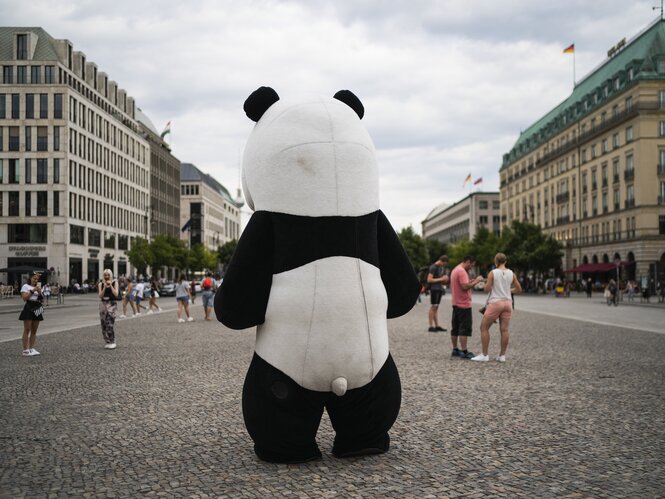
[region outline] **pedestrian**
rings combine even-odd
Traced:
[[[627,299],[628,302],[633,302],[634,298],[635,286],[633,281],[632,280],[628,280],[626,285]]]
[[[49,298],[51,294],[51,289],[49,284],[45,283],[42,290],[42,294],[44,299],[44,306],[48,306],[49,304]]]
[[[104,269],[103,274],[103,278],[98,285],[98,293],[100,300],[99,311],[101,327],[106,349],[116,349],[115,334],[115,324],[117,309],[117,302],[121,297],[118,282],[113,279],[113,272],[109,269]]]
[[[133,315],[136,315],[136,308],[134,303],[134,299],[135,291],[131,277],[126,277],[126,289],[122,298],[123,311],[122,312],[121,319],[126,317],[126,312],[127,306],[129,303],[131,310],[132,308]]]
[[[471,311],[472,301],[472,291],[474,286],[483,280],[482,276],[478,276],[474,279],[470,280],[468,272],[472,267],[475,262],[475,257],[468,255],[463,258],[463,261],[454,268],[450,276],[450,284],[452,295],[452,303],[453,309],[452,318],[451,339],[453,348],[452,353],[452,357],[460,357],[466,359],[472,359],[475,355],[467,349],[467,340],[472,334],[472,315]],[[460,349],[458,347],[458,338],[459,342]]]
[[[187,281],[185,273],[181,273],[178,281],[176,285],[176,298],[178,307],[177,312],[178,322],[183,324],[186,320],[182,318],[182,312],[184,308],[186,314],[188,323],[194,320],[190,315],[189,308],[189,304],[191,293],[190,285]]]
[[[157,304],[156,299],[160,296],[159,291],[161,288],[159,279],[154,276],[151,277],[150,284],[151,291],[150,294],[149,307],[148,314],[153,314],[153,306],[159,314],[162,310]]]
[[[488,298],[480,328],[481,332],[481,343],[482,353],[472,358],[472,361],[488,362],[489,358],[488,352],[490,340],[489,329],[498,319],[501,337],[499,354],[495,360],[499,362],[505,362],[509,338],[509,323],[512,316],[512,295],[522,293],[522,288],[514,273],[506,268],[507,256],[502,253],[497,253],[495,257],[495,269],[489,273],[485,287],[485,291],[489,293]]]
[[[221,286],[223,279],[218,271],[214,275],[213,282],[215,290],[219,288]]]
[[[212,273],[208,271],[205,278],[203,280],[201,285],[202,289],[202,300],[204,309],[205,319],[207,322],[212,320],[210,316],[214,305],[213,302],[214,297],[214,293],[216,290],[212,277]]]
[[[195,303],[196,293],[196,283],[195,279],[192,279],[190,285],[190,291],[191,301],[193,305]]]
[[[447,330],[439,326],[438,319],[438,310],[441,299],[445,292],[445,287],[449,282],[449,276],[447,275],[448,257],[442,254],[429,268],[426,281],[430,289],[430,299],[431,305],[428,313],[429,325],[428,332],[444,332]]]
[[[135,290],[135,294],[134,299],[136,307],[136,315],[139,316],[141,315],[141,311],[142,307],[145,311],[146,307],[141,304],[145,295],[145,286],[144,279],[140,278]]]
[[[586,292],[587,298],[592,298],[592,287],[593,289],[592,279],[590,278],[588,278],[586,282]]]
[[[29,275],[27,283],[22,286],[20,292],[21,296],[25,303],[19,318],[24,323],[22,340],[23,348],[22,356],[33,356],[41,354],[34,348],[36,341],[36,336],[39,324],[43,320],[42,291],[40,281],[41,273],[34,271]]]

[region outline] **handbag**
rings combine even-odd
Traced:
[[[42,304],[38,301],[31,301],[30,304],[30,310],[35,317],[40,317],[43,313],[44,310]]]

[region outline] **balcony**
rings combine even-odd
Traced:
[[[597,182],[592,182],[592,191],[593,191],[597,190]]]
[[[561,193],[556,196],[556,203],[559,204],[566,203],[568,202],[570,197],[569,192],[563,192],[565,193]]]
[[[624,172],[624,180],[627,181],[633,180],[635,175],[635,171],[634,168],[630,168],[632,169],[626,170]]]
[[[603,188],[607,188],[608,186],[608,180],[607,178],[603,178],[602,181],[602,186]]]
[[[559,225],[566,224],[570,222],[570,217],[566,215],[567,216],[558,217],[557,220],[557,225]]]
[[[634,198],[632,199],[626,199],[625,202],[625,207],[626,209],[633,208],[635,205],[635,200]]]
[[[665,164],[661,164],[657,165],[657,174],[660,175],[665,175]]]
[[[620,178],[619,174],[614,174],[613,177],[613,184],[615,184],[619,183],[619,180]]]

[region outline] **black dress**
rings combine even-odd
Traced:
[[[20,321],[30,320],[34,320],[43,321],[43,309],[41,297],[37,300],[27,300],[23,308],[19,317]]]

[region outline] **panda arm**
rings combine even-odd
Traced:
[[[420,292],[421,286],[409,259],[396,233],[383,213],[379,210],[377,226],[379,262],[380,274],[388,296],[387,318],[394,318],[406,314],[414,305]]]
[[[267,305],[272,282],[273,264],[273,238],[272,221],[269,213],[260,211],[254,213],[242,234],[220,287],[215,295],[214,308],[218,320],[228,327],[234,329],[243,329],[255,326],[264,322]]]

